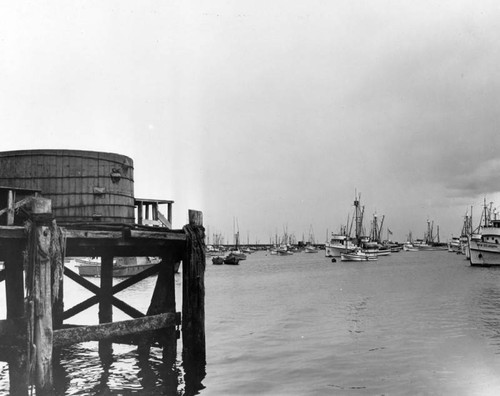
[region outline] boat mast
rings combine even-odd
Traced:
[[[360,193],[358,198],[357,192],[355,192],[355,198],[354,202],[355,212],[355,236],[356,242],[359,246],[360,243],[361,235],[362,212],[360,206]]]

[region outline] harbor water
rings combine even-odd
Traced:
[[[275,256],[258,251],[237,265],[215,265],[207,258],[206,279],[206,331],[207,353],[206,374],[198,391],[193,391],[182,367],[180,341],[177,367],[173,377],[163,375],[167,369],[161,364],[161,350],[153,348],[148,365],[139,363],[134,347],[113,345],[115,361],[104,374],[97,352],[97,343],[84,343],[65,349],[57,372],[60,394],[79,395],[118,394],[154,394],[248,395],[499,395],[500,389],[500,269],[471,267],[463,256],[443,251],[399,252],[372,262],[333,262],[321,252],[311,254],[299,253],[288,256]],[[117,296],[144,312],[149,304],[155,278],[150,278]],[[65,286],[66,309],[90,294],[68,279]],[[97,323],[97,311],[96,307],[72,319],[71,323]],[[7,394],[8,384],[7,366],[0,366],[0,394]],[[181,310],[181,275],[176,275],[177,311]],[[115,319],[127,318],[114,309]],[[0,313],[4,316],[5,304],[3,300]]]

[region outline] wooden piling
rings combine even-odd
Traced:
[[[24,318],[24,292],[23,267],[24,261],[22,251],[22,246],[18,243],[13,243],[5,249],[6,256],[5,265],[6,279],[5,277],[7,320],[14,320],[16,324],[14,330],[17,334],[26,336],[27,330]],[[8,358],[9,370],[10,394],[18,396],[27,396],[29,377],[26,351],[28,347],[27,340],[23,344],[18,346],[18,350]]]
[[[113,273],[113,263],[114,257],[110,255],[101,256],[101,280],[100,291],[99,314],[99,323],[109,323],[113,321],[112,307],[113,295],[112,291]],[[105,368],[109,366],[112,362],[112,354],[113,356],[112,343],[106,339],[105,341],[99,341],[99,355],[102,363]]]
[[[183,299],[182,322],[183,352],[183,359],[188,362],[195,362],[200,363],[204,366],[206,361],[205,338],[205,287],[204,283],[205,261],[204,229],[202,212],[193,210],[189,210],[189,224],[184,227],[187,238],[187,243],[185,255],[183,262]]]
[[[52,236],[51,227],[53,219],[50,209],[50,201],[42,198],[34,198],[33,202],[32,229],[28,250],[29,272],[28,276],[31,280],[28,284],[32,310],[28,317],[33,321],[31,325],[33,337],[34,349],[33,357],[35,369],[35,383],[37,395],[53,395],[52,353],[53,349],[53,337],[51,263],[51,253],[50,249]]]

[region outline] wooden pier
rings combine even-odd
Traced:
[[[153,225],[143,216],[148,206],[152,206],[153,222],[166,219],[159,218],[157,208],[158,200],[135,200],[141,217],[137,223],[77,222],[60,226],[51,209],[51,200],[41,197],[38,190],[19,189],[18,201],[15,197],[16,188],[4,187],[0,191],[0,221],[0,261],[4,261],[4,268],[0,270],[0,281],[5,281],[6,301],[6,320],[0,320],[0,360],[9,364],[10,395],[28,395],[31,386],[35,386],[37,395],[54,395],[54,370],[61,348],[78,342],[99,341],[99,357],[106,369],[112,362],[112,343],[123,343],[137,345],[140,358],[147,360],[152,344],[163,347],[163,360],[168,365],[176,365],[178,327],[182,326],[183,348],[182,356],[185,375],[191,378],[185,385],[195,387],[201,383],[205,368],[204,283],[205,260],[204,245],[204,231],[201,212],[189,210],[189,224],[179,230]],[[112,278],[113,258],[118,257],[135,257],[153,256],[162,258],[160,263],[113,286]],[[149,276],[156,274],[157,279],[148,310],[144,313],[116,297],[116,293],[124,290]],[[96,285],[64,265],[65,257],[101,257],[100,286]],[[91,297],[71,307],[64,305],[64,280],[66,276],[91,292]],[[96,304],[98,305],[98,324],[87,326],[72,325],[69,321],[73,316]],[[176,312],[175,277],[174,266],[182,260],[183,303],[182,313]],[[113,307],[125,312],[131,320],[113,321]],[[161,201],[169,204],[168,224],[171,224],[171,201]],[[15,215],[21,215],[22,225],[18,220]]]

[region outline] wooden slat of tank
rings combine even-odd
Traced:
[[[58,208],[57,212],[57,216],[63,216],[63,212],[61,208],[63,207],[63,200],[64,198],[60,195],[63,191],[63,186],[64,182],[63,175],[64,170],[63,169],[63,163],[62,156],[54,154],[52,157],[52,161],[53,170],[52,170],[54,177],[54,184],[55,188],[51,191],[54,195],[53,198],[55,207]]]
[[[85,191],[93,191],[93,186],[102,186],[99,176],[100,169],[99,166],[99,156],[97,153],[89,162],[89,173],[95,177],[87,179],[87,183],[85,187]],[[89,217],[95,214],[100,214],[93,195],[84,194],[83,199],[83,203],[87,208]]]
[[[51,195],[59,190],[57,188],[58,165],[56,156],[52,155],[46,156],[46,161],[48,165],[48,173],[51,177],[44,182],[45,190],[41,193],[46,195],[49,194]],[[52,202],[53,212],[55,207],[57,209],[57,202],[56,198],[51,198]]]
[[[106,186],[108,191],[106,195],[106,199],[108,203],[113,203],[114,194],[112,192],[113,187],[109,176],[111,172],[111,167],[112,167],[111,163],[107,161],[107,158],[100,156],[98,164],[98,173],[99,177],[98,181],[98,185]],[[110,207],[108,206],[102,205],[95,209],[99,214],[106,218],[110,216]]]

